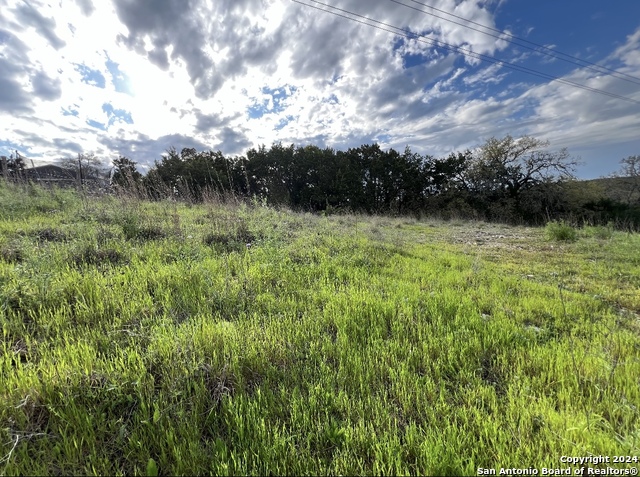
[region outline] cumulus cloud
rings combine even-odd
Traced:
[[[144,52],[149,60],[163,69],[169,69],[169,60],[184,62],[196,95],[200,99],[209,99],[218,92],[226,80],[244,72],[246,65],[259,64],[268,61],[271,52],[277,51],[273,41],[259,42],[255,39],[259,33],[245,16],[248,12],[261,10],[263,5],[260,0],[226,1],[216,2],[206,11],[201,3],[189,0],[138,1],[126,0],[115,0],[114,4],[119,18],[128,29],[129,33],[119,37],[122,42],[139,53]],[[146,49],[144,37],[149,37],[152,47]]]
[[[47,101],[52,101],[60,98],[62,93],[61,82],[58,78],[54,79],[50,78],[43,72],[37,72],[32,79],[33,93],[40,98]]]
[[[16,19],[22,24],[33,27],[35,31],[46,39],[52,47],[58,50],[65,46],[66,43],[55,33],[56,21],[52,18],[48,18],[44,16],[39,12],[39,8],[30,3],[26,3],[18,6],[16,10]]]
[[[28,112],[32,112],[32,99],[25,89],[25,84],[26,72],[25,65],[28,64],[28,57],[26,53],[29,49],[26,44],[9,31],[0,27],[0,111],[5,111],[15,113]]]
[[[217,145],[212,149],[226,151],[230,154],[235,154],[237,155],[244,154],[249,147],[252,146],[252,141],[247,136],[244,130],[237,128],[233,128],[226,126],[217,134]]]
[[[638,71],[634,68],[640,67],[640,27],[634,33],[628,36],[626,41],[623,45],[616,49],[612,56],[623,61],[625,65],[625,69],[630,69],[633,71]]]
[[[84,15],[86,16],[90,16],[95,10],[92,0],[76,0],[76,2]]]
[[[156,137],[152,137],[139,133],[129,137],[125,137],[121,134],[115,137],[104,136],[99,139],[99,143],[103,146],[103,151],[112,151],[110,155],[114,158],[114,153],[132,158],[142,166],[145,170],[155,162],[160,160],[165,153],[172,148],[176,148],[178,151],[184,148],[194,148],[198,150],[208,150],[210,146],[192,137],[179,134],[173,134]]]
[[[0,17],[0,120],[5,128],[0,144],[32,144],[31,154],[53,157],[82,149],[109,157],[121,153],[148,167],[170,146],[219,149],[226,154],[243,154],[247,148],[276,141],[343,148],[379,141],[383,147],[403,148],[407,145],[420,152],[438,155],[477,145],[492,136],[530,134],[550,139],[554,146],[597,145],[637,141],[638,120],[637,105],[518,73],[500,64],[488,64],[442,47],[442,42],[480,54],[495,55],[518,64],[541,60],[540,54],[526,54],[504,41],[385,0],[338,0],[327,2],[341,9],[339,16],[285,0],[128,0],[53,2],[10,0]],[[431,5],[496,29],[498,13],[511,7],[505,0],[432,0]],[[605,63],[629,75],[640,76],[640,28],[620,35],[618,45],[606,45]],[[638,85],[570,66],[557,74],[575,82],[640,100]],[[520,31],[530,31],[531,25],[520,24]],[[428,8],[403,0],[423,11]],[[387,32],[358,22],[392,30]]]
[[[3,64],[4,62],[0,61],[0,110],[10,113],[25,112],[34,112],[30,104],[30,98],[23,89],[22,85],[13,78],[7,77],[4,73],[6,69]]]

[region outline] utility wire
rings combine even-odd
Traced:
[[[326,4],[316,0],[307,0],[338,11],[343,12],[343,14],[321,8],[317,6],[305,3],[299,0],[290,0],[296,3],[327,13],[384,31],[398,35],[399,34],[407,38],[430,44],[477,59],[501,65],[511,69],[568,85],[588,91],[597,93],[614,98],[634,103],[640,105],[640,101],[631,98],[584,85],[555,76],[540,72],[533,69],[498,59],[460,47],[455,46],[439,40],[432,39],[416,33],[346,10]],[[359,20],[348,15],[365,19]],[[378,24],[378,25],[368,23],[364,20]]]
[[[602,74],[608,74],[622,80],[630,82],[634,84],[640,85],[640,78],[573,56],[534,42],[519,37],[512,34],[465,18],[421,2],[416,0],[407,0],[412,2],[450,16],[456,18],[499,34],[500,35],[493,34],[447,18],[423,10],[401,2],[397,0],[388,0],[392,2],[406,7],[464,27],[498,39],[501,39],[524,48],[583,67],[588,68]]]

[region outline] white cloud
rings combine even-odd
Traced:
[[[628,69],[638,77],[638,67],[640,67],[640,27],[635,32],[627,37],[626,41],[623,45],[616,49],[612,56],[613,58],[617,58],[623,61],[625,66],[623,72],[629,73]]]
[[[383,137],[386,146],[401,148],[408,144],[424,153],[440,154],[478,144],[491,135],[530,133],[551,139],[555,147],[636,141],[640,126],[636,105],[555,83],[535,83],[501,66],[466,59],[422,41],[400,40],[398,36],[285,0],[247,0],[210,2],[191,0],[155,2],[78,0],[58,4],[30,3],[36,10],[28,9],[23,2],[11,1],[0,18],[0,65],[6,73],[0,80],[0,120],[5,127],[0,143],[25,146],[25,153],[55,158],[81,150],[98,152],[109,159],[119,154],[134,154],[133,159],[150,165],[165,147],[191,145],[219,149],[228,154],[243,154],[248,147],[279,141],[348,147]],[[465,48],[487,55],[509,52],[508,43],[383,0],[342,0],[331,2],[341,8]],[[437,0],[434,6],[496,28],[495,8],[507,9],[508,2]],[[640,76],[640,29],[626,37],[606,61],[628,74]],[[567,79],[640,100],[638,86],[578,69],[567,75]],[[111,120],[103,105],[128,113],[134,124]],[[289,88],[279,100],[269,93],[278,88]],[[260,104],[264,107],[260,117],[251,117],[250,110]],[[406,69],[408,55],[414,55],[420,64]],[[22,23],[27,25],[18,36],[10,34]],[[106,125],[105,132],[87,123],[92,121]],[[114,83],[115,64],[121,77]]]

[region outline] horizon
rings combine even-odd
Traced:
[[[65,168],[64,162],[76,159],[67,157],[49,160],[47,159],[34,159],[24,156],[18,152],[23,162],[25,170],[38,168],[48,166],[56,166]],[[585,181],[601,179],[616,178],[625,178],[626,176],[618,175],[621,171],[621,164],[619,167],[612,172],[608,174],[595,177],[580,177],[577,172],[574,179],[580,181]],[[96,166],[101,172],[105,173],[113,170],[115,166],[111,160],[107,163],[99,158],[96,158],[100,160],[100,165]],[[147,168],[140,168],[136,161],[137,170],[144,176],[154,167],[154,164]],[[232,156],[222,154],[229,159],[246,158],[246,154],[241,154]],[[0,156],[9,160],[16,156],[13,150],[10,155],[6,156],[3,154]],[[169,148],[156,160],[160,161],[169,152]],[[207,150],[197,151],[199,152],[217,152],[219,151]],[[300,147],[304,147],[307,145],[299,145],[291,144],[296,148]],[[385,148],[385,152],[392,149],[401,152],[393,148]],[[346,149],[342,150],[334,149],[337,153],[339,151],[346,152]],[[176,152],[180,153],[180,149],[176,148]],[[275,143],[270,146],[281,143]],[[290,145],[283,145],[286,147]]]

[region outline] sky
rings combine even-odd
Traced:
[[[170,147],[220,151],[229,156],[244,155],[249,148],[276,143],[306,145],[344,149],[377,142],[382,147],[440,157],[477,146],[492,137],[529,135],[549,142],[550,151],[565,148],[582,162],[576,173],[582,180],[604,176],[619,170],[621,158],[640,154],[640,2],[625,0],[419,0],[299,0],[306,5],[290,0],[0,0],[0,154],[8,156],[15,150],[38,165],[91,152],[107,164],[121,154],[135,161],[143,173]]]

